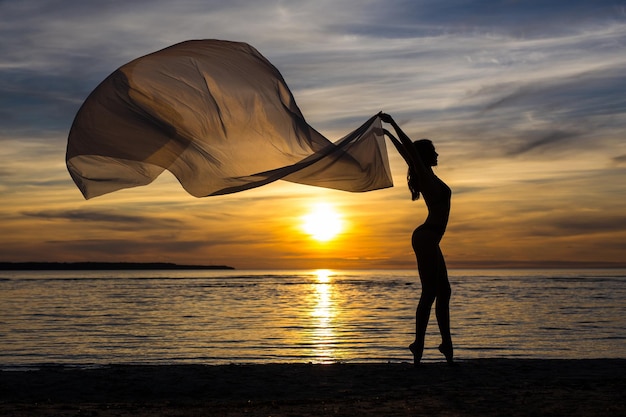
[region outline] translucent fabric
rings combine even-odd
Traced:
[[[66,157],[67,169],[86,199],[125,188],[149,184],[165,170],[172,172],[187,192],[197,197],[232,193],[260,186],[280,179],[303,184],[356,192],[368,191],[393,186],[380,119],[375,115],[350,134],[333,143],[307,124],[279,71],[254,48],[244,43],[213,40],[196,40],[181,43],[137,59],[121,67],[104,80],[88,97],[78,112],[69,134]]]

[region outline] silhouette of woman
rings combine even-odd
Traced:
[[[439,349],[449,364],[453,364],[453,346],[450,331],[449,305],[451,293],[444,257],[439,246],[447,225],[450,211],[451,189],[434,174],[432,167],[437,165],[437,153],[431,140],[423,139],[413,142],[402,130],[390,115],[380,112],[379,116],[383,122],[391,124],[398,135],[399,140],[387,130],[383,130],[390,138],[409,166],[407,180],[413,200],[417,200],[421,193],[424,197],[428,212],[425,222],[414,230],[412,237],[412,246],[416,255],[422,290],[416,312],[416,328],[415,341],[408,347],[413,354],[415,366],[420,363],[424,348],[424,340],[432,305],[436,300],[435,311],[442,340]]]

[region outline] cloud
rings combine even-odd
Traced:
[[[471,1],[457,0],[439,1],[435,0],[419,1],[404,0],[388,5],[394,21],[404,26],[414,21],[429,22],[433,25],[441,25],[456,31],[471,31],[480,28],[519,35],[544,37],[546,33],[565,33],[575,31],[577,27],[600,21],[623,21],[623,13],[614,1],[602,0],[591,2],[583,0],[558,0],[547,2],[540,0],[510,1],[492,0]]]
[[[626,154],[621,154],[623,155],[619,155],[612,158],[612,160],[614,163],[619,165],[626,164]]]
[[[397,1],[383,2],[332,2],[328,1],[276,3],[272,1],[202,2],[185,1],[89,2],[24,0],[0,3],[0,14],[6,24],[0,34],[4,39],[21,39],[0,47],[0,109],[4,134],[42,129],[66,132],[80,104],[91,90],[114,69],[136,57],[186,39],[212,37],[248,41],[274,62],[285,76],[306,116],[316,126],[338,136],[382,107],[421,121],[450,124],[452,116],[460,123],[476,115],[457,92],[470,91],[478,82],[488,87],[502,79],[492,71],[508,67],[514,80],[531,70],[536,75],[560,67],[559,62],[573,61],[578,48],[599,57],[588,62],[607,62],[605,57],[616,52],[607,44],[624,36],[623,32],[607,32],[607,22],[621,21],[610,2],[564,4],[560,1],[551,4],[489,1],[477,2]],[[542,112],[555,96],[539,86],[521,86],[487,107],[508,104],[526,110],[542,102]],[[512,26],[525,25],[528,19],[544,29],[537,42],[508,34]],[[604,80],[604,92],[618,95],[611,87],[623,82],[624,76],[602,77],[597,80]],[[568,32],[577,35],[559,37],[550,31],[562,21],[568,21]],[[589,113],[588,106],[602,105],[603,101],[580,103],[577,108]],[[589,85],[589,92],[597,91],[597,85]],[[616,109],[617,114],[624,109],[623,101]]]
[[[176,219],[139,216],[124,214],[117,214],[109,212],[93,210],[42,210],[40,211],[23,211],[22,214],[26,216],[48,220],[68,220],[72,222],[77,222],[98,223],[103,224],[105,228],[117,230],[144,230],[148,228],[170,228],[180,226],[181,222]]]
[[[0,128],[0,135],[18,134],[25,135],[39,132],[42,127],[48,130],[67,131],[71,124],[74,114],[82,102],[82,98],[75,92],[80,91],[80,96],[84,95],[83,90],[77,86],[76,80],[69,76],[52,75],[42,74],[28,70],[24,71],[8,70],[2,72],[2,77],[0,83],[0,107],[3,118],[3,122]]]
[[[548,76],[542,79],[528,83],[512,83],[508,85],[493,85],[480,91],[475,95],[488,94],[498,94],[499,90],[504,90],[505,94],[485,106],[484,112],[513,107],[522,110],[533,110],[537,113],[548,111],[544,116],[558,118],[572,118],[605,115],[623,114],[626,110],[626,100],[621,92],[614,87],[626,83],[626,60],[609,67],[604,67],[596,69],[586,69],[580,73],[567,76]]]
[[[576,236],[606,234],[610,234],[621,235],[626,234],[626,216],[609,213],[604,214],[600,213],[594,214],[574,211],[557,217],[552,214],[548,214],[542,219],[538,219],[536,224],[538,228],[532,233],[536,235],[555,236]]]
[[[535,156],[549,149],[552,157],[558,152],[587,148],[592,141],[596,150],[616,146],[619,142],[619,132],[626,127],[626,99],[617,86],[626,84],[626,61],[594,69],[582,66],[581,71],[570,75],[547,72],[542,76],[534,75],[514,81],[485,83],[480,89],[468,93],[465,99],[466,109],[458,108],[458,113],[466,112],[474,117],[466,119],[463,133],[482,138],[483,148],[489,149],[489,154],[508,157],[532,152]]]
[[[580,137],[582,133],[576,132],[571,132],[556,130],[555,131],[540,134],[540,137],[528,141],[520,145],[515,149],[508,152],[508,155],[514,156],[532,151],[536,151],[540,150],[545,151],[545,148],[551,149],[552,148],[559,145],[567,146],[570,144],[563,144],[574,138]]]
[[[61,246],[67,250],[90,254],[90,255],[107,254],[108,258],[123,255],[134,257],[142,253],[182,254],[207,248],[212,245],[204,241],[168,240],[165,239],[152,241],[121,239],[94,239],[92,240],[58,241],[51,241],[45,242],[48,244]],[[155,259],[151,255],[147,259]]]

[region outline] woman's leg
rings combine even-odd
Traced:
[[[440,332],[442,339],[442,343],[439,348],[440,352],[444,354],[448,362],[452,364],[453,358],[453,347],[450,329],[450,314],[449,310],[451,290],[444,258],[440,248],[438,251],[438,269],[435,311]]]
[[[437,296],[437,281],[439,265],[438,256],[439,251],[436,238],[430,231],[423,231],[417,230],[413,235],[413,247],[417,258],[418,268],[422,289],[421,294],[416,311],[416,323],[415,342],[410,345],[410,349],[413,354],[415,364],[418,364],[423,354],[425,335],[430,316],[432,306]]]
[[[416,311],[416,324],[415,341],[409,346],[414,356],[415,365],[419,363],[423,353],[425,341],[425,335],[430,316],[432,304],[435,301],[436,295],[435,291],[425,287],[422,283],[422,291]]]

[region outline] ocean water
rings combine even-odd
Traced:
[[[84,366],[112,364],[206,364],[304,362],[399,362],[412,360],[406,345],[413,341],[415,307],[419,296],[420,284],[415,271],[227,271],[0,271],[0,368],[57,364]],[[451,316],[455,355],[460,360],[478,358],[626,358],[626,270],[450,270],[452,290]],[[437,350],[440,341],[433,311],[427,335],[424,361],[440,361],[444,358]]]

